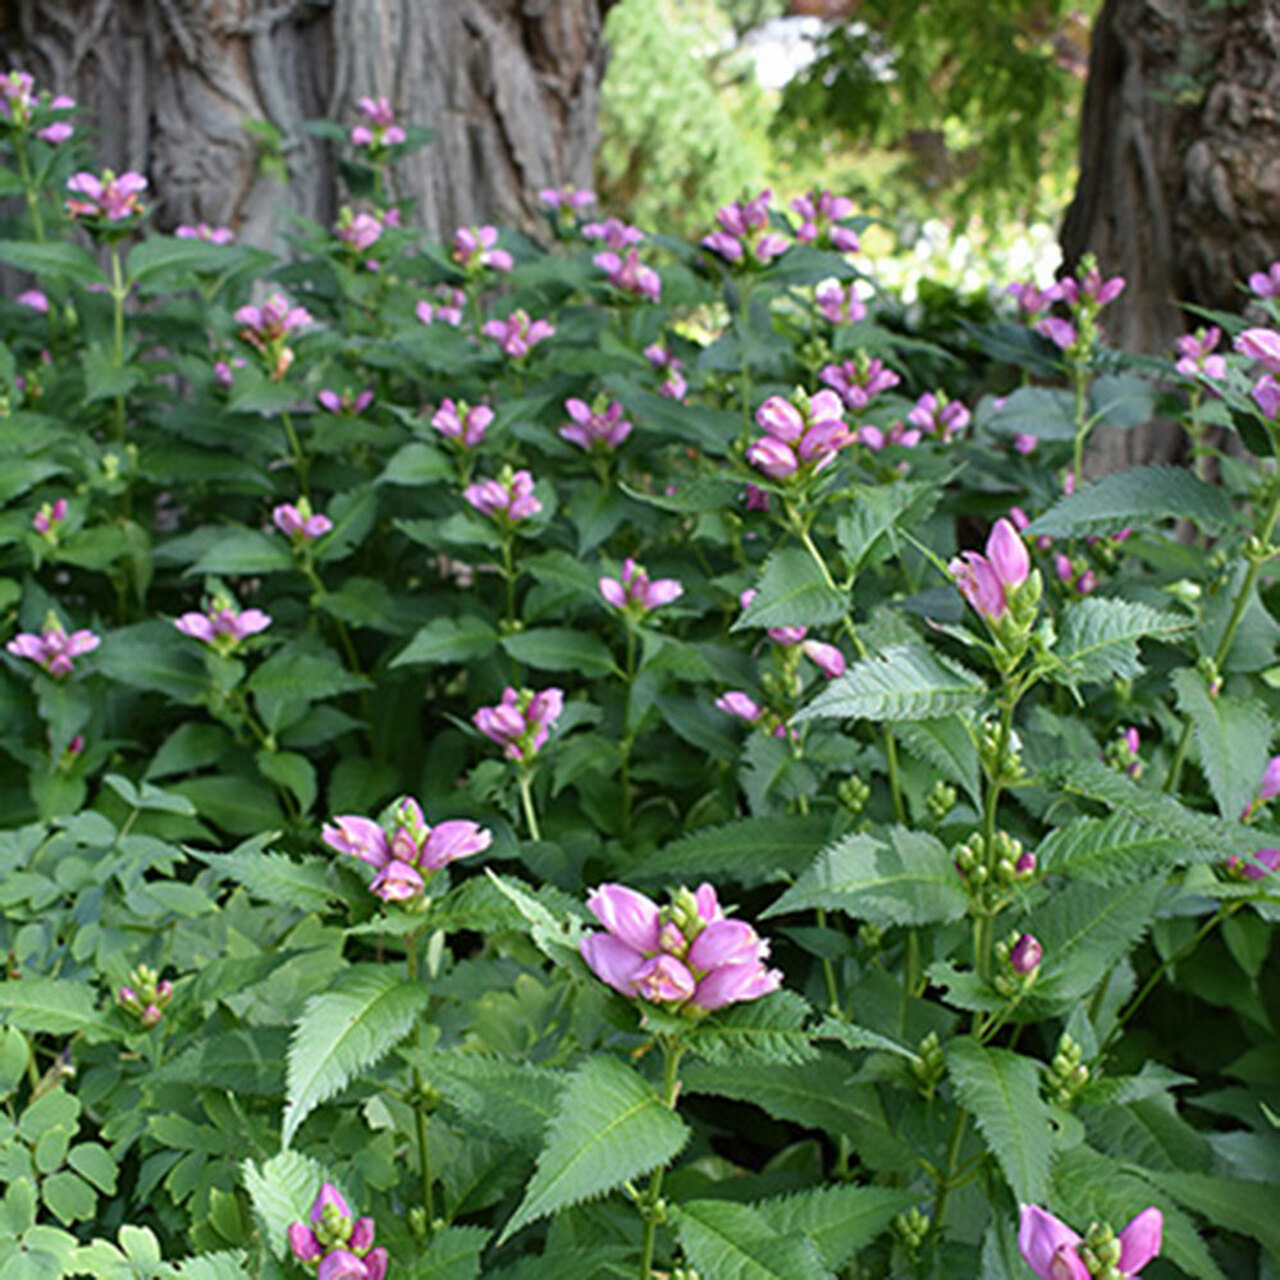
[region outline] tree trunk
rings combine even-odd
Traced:
[[[534,222],[536,189],[568,182],[590,186],[600,82],[606,61],[601,22],[611,0],[256,0],[11,0],[0,7],[0,52],[11,66],[29,69],[41,87],[69,93],[86,108],[99,131],[101,165],[142,170],[151,179],[155,222],[164,228],[195,219],[232,226],[251,244],[276,244],[287,208],[325,224],[332,221],[341,198],[331,144],[306,134],[303,121],[322,117],[353,125],[361,95],[389,95],[400,121],[433,129],[435,142],[396,165],[393,195],[416,200],[418,220],[435,235],[490,217],[529,227]],[[287,191],[259,164],[262,146],[245,124],[264,121],[281,133],[289,176]]]
[[[1200,322],[1182,310],[1184,303],[1238,312],[1247,300],[1238,282],[1280,255],[1280,0],[1247,0],[1230,5],[1208,0],[1107,0],[1094,32],[1083,112],[1079,185],[1063,226],[1062,245],[1068,266],[1091,249],[1107,274],[1123,274],[1129,286],[1103,316],[1111,345],[1138,352],[1168,353],[1176,336]],[[1091,445],[1090,471],[1099,472],[1171,457],[1181,444],[1174,429],[1156,426],[1131,432],[1106,430]]]

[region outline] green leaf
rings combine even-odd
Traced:
[[[117,1165],[106,1148],[96,1142],[78,1144],[71,1148],[68,1154],[68,1163],[72,1168],[105,1194],[115,1195],[118,1175]]]
[[[410,1280],[473,1280],[480,1275],[480,1259],[491,1233],[483,1228],[472,1226],[448,1226],[435,1232],[425,1252],[404,1275]]]
[[[827,683],[816,698],[794,716],[794,723],[823,718],[850,718],[897,722],[935,719],[977,707],[987,695],[981,679],[957,663],[916,644],[896,644],[851,665],[845,674]]]
[[[152,235],[135,245],[129,252],[126,263],[126,276],[129,282],[137,283],[162,274],[183,273],[221,273],[244,258],[244,250],[232,245],[219,245],[197,239],[179,239],[175,237]]]
[[[1142,377],[1123,373],[1098,376],[1090,389],[1088,412],[1102,424],[1125,428],[1137,426],[1150,420],[1155,414],[1155,393],[1151,383]]]
[[[97,1194],[89,1184],[77,1174],[68,1170],[62,1170],[44,1178],[41,1184],[41,1196],[45,1204],[64,1225],[92,1218],[97,1210]]]
[[[295,566],[294,556],[286,540],[281,536],[275,536],[250,528],[229,526],[217,530],[217,538],[200,555],[187,571],[188,574],[257,574],[292,571]]]
[[[913,756],[930,766],[943,778],[959,785],[977,808],[981,801],[981,777],[977,751],[967,723],[960,715],[941,718],[895,722],[894,733],[900,745]]]
[[[814,863],[784,895],[763,913],[764,918],[821,906],[884,925],[918,925],[960,919],[966,911],[967,899],[947,848],[931,835],[891,827],[882,838],[866,833],[846,836],[823,851]]]
[[[342,1090],[356,1074],[372,1066],[408,1034],[431,993],[426,984],[409,984],[395,970],[369,965],[348,969],[334,990],[311,998],[306,1004],[291,1044],[287,1069],[287,1101],[282,1124],[282,1144],[287,1147],[300,1124],[313,1109]]]
[[[516,660],[540,671],[563,672],[576,672],[589,678],[610,675],[616,668],[613,657],[607,646],[594,634],[559,628],[535,628],[503,637],[501,647]]]
[[[876,1031],[831,1017],[826,1017],[814,1033],[815,1037],[835,1039],[851,1049],[889,1052],[912,1062],[919,1057],[915,1051]]]
[[[334,653],[325,646],[304,637],[286,644],[258,667],[248,682],[248,688],[259,698],[307,702],[317,701],[368,687],[368,680],[347,670]]]
[[[1011,436],[1021,434],[1033,436],[1041,441],[1063,441],[1073,439],[1076,430],[1075,409],[1072,393],[1065,390],[1039,387],[1021,387],[1007,397],[1003,405],[989,417],[987,424],[992,431]]]
[[[310,810],[316,799],[318,788],[315,766],[306,757],[296,752],[280,751],[271,751],[264,748],[256,753],[255,760],[259,770],[265,778],[288,791],[296,799],[300,812],[304,815]]]
[[[323,1168],[317,1162],[294,1151],[284,1150],[260,1166],[246,1159],[241,1166],[242,1180],[249,1193],[254,1210],[274,1254],[280,1259],[293,1258],[287,1240],[287,1229],[291,1222],[307,1220],[311,1206],[324,1181],[329,1180]]]
[[[188,704],[196,702],[203,696],[209,682],[198,655],[199,646],[179,634],[170,623],[147,622],[106,632],[101,647],[93,654],[97,670],[108,678],[142,690],[160,692],[177,701]]]
[[[1183,669],[1173,673],[1172,682],[1179,711],[1191,721],[1201,766],[1222,817],[1229,819],[1237,818],[1253,798],[1261,778],[1261,763],[1267,759],[1272,735],[1272,725],[1262,702],[1257,700],[1246,701],[1226,694],[1211,697],[1203,676],[1193,669]]]
[[[1024,535],[1029,539],[1046,534],[1054,538],[1112,534],[1127,526],[1145,527],[1165,519],[1189,519],[1205,532],[1223,533],[1235,524],[1235,513],[1225,490],[1197,479],[1190,471],[1170,466],[1143,466],[1105,476],[1094,483],[1078,487],[1073,494],[1063,497],[1030,525]]]
[[[436,618],[421,628],[409,643],[390,663],[392,668],[413,663],[443,663],[464,662],[488,656],[496,646],[499,634],[489,622],[474,616]]]
[[[872,1242],[889,1224],[893,1218],[919,1202],[920,1196],[912,1191],[883,1187],[855,1186],[833,1186],[819,1188],[758,1203],[755,1207],[762,1219],[777,1233],[784,1236],[803,1235],[816,1244],[827,1268],[835,1272],[857,1252]]]
[[[1172,1196],[1186,1208],[1203,1215],[1217,1226],[1255,1240],[1267,1251],[1273,1263],[1280,1263],[1280,1222],[1275,1213],[1275,1186],[1221,1175],[1187,1171],[1153,1171],[1143,1170],[1141,1174],[1157,1188]]]
[[[86,404],[121,396],[127,396],[144,378],[142,370],[136,365],[118,365],[112,352],[101,345],[95,344],[86,347],[80,355],[84,376]]]
[[[1072,685],[1082,682],[1105,682],[1115,678],[1130,679],[1141,673],[1137,643],[1143,639],[1170,640],[1189,628],[1189,621],[1141,603],[1116,599],[1089,597],[1070,606],[1064,611],[1059,638],[1053,654],[1063,665],[1063,670],[1050,670],[1050,678]]]
[[[734,624],[732,630],[781,626],[819,625],[838,621],[843,618],[849,604],[846,594],[830,586],[821,569],[805,550],[787,546],[774,551],[766,561],[751,604]]]
[[[1073,879],[1105,885],[1119,885],[1137,882],[1188,863],[1217,861],[1222,858],[1221,847],[1213,843],[1200,844],[1155,828],[1127,814],[1116,814],[1103,818],[1081,817],[1054,829],[1036,850],[1042,872],[1070,875]]]
[[[454,466],[442,450],[424,442],[414,441],[402,446],[391,458],[375,483],[405,486],[417,486],[434,482],[453,480],[455,473]]]
[[[58,240],[44,242],[0,240],[0,261],[37,274],[61,275],[77,283],[106,283],[107,277],[91,254],[85,249],[66,240]]]
[[[523,1201],[499,1238],[500,1243],[531,1221],[602,1194],[675,1158],[691,1136],[687,1127],[644,1078],[612,1057],[591,1057],[573,1074],[564,1090]]]
[[[700,1023],[695,1032],[688,1036],[689,1049],[697,1056],[712,1062],[734,1064],[747,1062],[766,1063],[802,1063],[816,1056],[809,1035],[804,1027],[812,1009],[797,992],[781,990],[758,999],[728,1007]]]
[[[794,878],[806,868],[824,844],[831,825],[826,818],[762,816],[739,819],[723,824],[700,828],[681,837],[638,864],[630,874],[634,880],[645,882],[692,882],[696,880],[729,881],[750,886]]]
[[[62,1036],[84,1034],[90,1038],[99,1038],[108,1031],[106,1017],[96,1009],[94,990],[85,983],[70,980],[32,976],[0,982],[0,1013],[9,1024],[29,1032],[41,1032]]]
[[[764,1216],[751,1206],[720,1200],[695,1200],[681,1205],[676,1218],[677,1235],[688,1259],[701,1275],[721,1280],[830,1280],[815,1243],[798,1234],[784,1235],[776,1233]]]
[[[526,1062],[516,1062],[469,1053],[419,1054],[416,1059],[427,1082],[438,1088],[449,1102],[470,1119],[513,1143],[524,1145],[538,1142],[555,1112],[566,1077],[566,1073],[535,1066]]]
[[[195,855],[208,863],[219,875],[236,881],[261,900],[310,912],[323,911],[327,905],[341,894],[333,882],[330,859],[314,857],[297,862],[285,854],[264,852],[262,846],[277,838],[277,832],[267,832],[255,836],[229,853],[223,854],[191,850]]]
[[[848,562],[850,572],[856,573],[865,566],[877,563],[897,551],[899,543],[896,534],[899,528],[917,525],[931,514],[941,495],[940,489],[935,485],[904,481],[898,483],[859,490],[855,499],[837,519],[836,536]]]
[[[981,1046],[971,1038],[956,1038],[948,1044],[946,1053],[948,1070],[960,1101],[972,1113],[1019,1203],[1043,1203],[1048,1190],[1053,1137],[1048,1106],[1040,1096],[1039,1074],[1032,1060],[1009,1050]]]
[[[244,776],[220,775],[185,779],[172,785],[172,790],[190,800],[204,819],[216,824],[232,834],[244,836],[280,828],[286,819],[273,790],[258,779]]]

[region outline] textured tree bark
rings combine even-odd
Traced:
[[[1089,249],[1096,253],[1105,272],[1125,275],[1128,289],[1104,314],[1111,344],[1137,352],[1167,353],[1175,336],[1198,323],[1182,306],[1187,303],[1238,312],[1246,301],[1238,282],[1280,255],[1280,0],[1107,0],[1094,32],[1083,114],[1079,185],[1063,226],[1062,245],[1069,266]],[[1091,443],[1090,472],[1099,472],[1173,456],[1181,441],[1174,430],[1157,426],[1132,432],[1104,431]]]
[[[397,165],[394,195],[416,199],[419,219],[435,235],[486,217],[532,226],[537,188],[569,182],[590,185],[600,83],[606,61],[601,22],[613,0],[6,0],[0,0],[0,59],[33,72],[41,86],[76,96],[98,124],[102,164],[145,171],[152,181],[155,219],[161,228],[196,219],[234,226],[249,243],[276,244],[289,209],[321,222],[331,221],[342,198],[330,145],[308,135],[300,126],[318,116],[354,124],[358,97],[388,94],[402,121],[432,128],[435,142]],[[259,143],[245,125],[265,121],[283,135],[289,182],[287,188],[262,172]]]

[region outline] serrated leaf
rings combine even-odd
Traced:
[[[1130,679],[1141,673],[1137,643],[1144,639],[1170,640],[1187,630],[1190,624],[1184,619],[1141,603],[1123,600],[1089,597],[1070,606],[1063,614],[1059,638],[1053,654],[1062,664],[1062,670],[1050,670],[1050,678],[1072,685],[1083,682],[1105,682],[1116,678]]]
[[[221,875],[231,878],[262,900],[307,911],[321,911],[339,894],[331,879],[330,860],[316,857],[297,862],[285,854],[264,852],[262,847],[277,838],[278,833],[268,832],[252,838],[225,855],[195,850],[190,851]]]
[[[896,722],[894,726],[894,734],[899,744],[914,757],[931,766],[945,779],[960,786],[977,807],[981,801],[981,778],[977,750],[964,719],[958,715],[943,718]]]
[[[910,1191],[884,1187],[852,1186],[835,1186],[819,1188],[761,1202],[754,1206],[762,1219],[779,1235],[804,1235],[816,1245],[826,1266],[834,1271],[877,1237],[896,1215],[919,1203],[919,1195]]]
[[[987,695],[983,681],[962,666],[919,645],[898,644],[853,664],[843,675],[827,683],[816,698],[793,717],[795,722],[824,718],[850,718],[883,721],[929,720],[976,708]]]
[[[516,908],[529,926],[532,939],[545,956],[560,964],[571,963],[579,956],[578,945],[586,929],[581,920],[555,914],[516,880],[495,875],[490,869],[487,873],[490,880]]]
[[[245,1160],[241,1166],[241,1177],[250,1196],[253,1208],[274,1254],[281,1259],[293,1256],[287,1241],[288,1225],[295,1221],[306,1221],[312,1204],[322,1185],[328,1178],[322,1166],[312,1159],[294,1151],[284,1150],[260,1166],[251,1160]]]
[[[487,656],[497,645],[498,633],[490,623],[477,617],[465,616],[456,618],[437,618],[423,626],[408,644],[389,664],[394,667],[415,663],[425,664],[466,661]]]
[[[1156,1187],[1172,1196],[1186,1208],[1203,1215],[1216,1225],[1258,1241],[1270,1256],[1272,1262],[1280,1263],[1280,1224],[1275,1213],[1275,1185],[1224,1176],[1183,1170],[1155,1172],[1143,1169],[1142,1176]]]
[[[696,830],[684,835],[640,863],[630,875],[636,881],[661,882],[671,878],[690,883],[698,879],[723,880],[749,885],[788,879],[800,874],[823,845],[830,828],[829,820],[818,818],[764,816],[745,818]]]
[[[815,1038],[828,1038],[837,1040],[850,1049],[889,1052],[914,1062],[919,1056],[915,1051],[876,1031],[831,1017],[826,1017],[813,1034]]]
[[[1062,389],[1038,387],[1023,387],[1017,389],[1006,398],[1001,406],[990,415],[986,423],[992,431],[1008,435],[1030,435],[1043,441],[1072,440],[1076,430],[1074,401],[1070,392]]]
[[[422,1257],[405,1274],[408,1280],[474,1280],[480,1273],[480,1257],[491,1235],[487,1229],[473,1226],[447,1226],[436,1232]]]
[[[539,671],[562,672],[576,672],[587,677],[606,676],[617,670],[613,656],[602,640],[594,634],[561,628],[534,628],[503,637],[500,645],[512,658]]]
[[[698,1057],[717,1063],[802,1063],[816,1056],[804,1024],[813,1010],[798,993],[784,989],[758,999],[728,1007],[700,1024],[688,1038],[689,1050]]]
[[[907,481],[860,490],[850,507],[837,518],[836,535],[848,562],[850,571],[855,573],[866,565],[879,562],[897,549],[898,539],[894,536],[898,528],[919,524],[931,514],[941,495],[941,490],[935,485]]]
[[[816,625],[835,622],[843,618],[848,606],[846,594],[830,586],[819,567],[808,553],[796,547],[783,547],[771,554],[766,561],[751,604],[733,626],[733,631],[757,627]]]
[[[557,1103],[567,1077],[566,1073],[519,1062],[465,1053],[419,1055],[417,1059],[427,1082],[438,1088],[448,1101],[471,1120],[516,1144],[534,1143],[539,1139],[556,1111]]]
[[[63,275],[78,283],[107,283],[105,274],[92,255],[84,247],[59,239],[45,242],[6,240],[0,241],[0,261],[37,274]]]
[[[642,1076],[611,1057],[592,1057],[575,1072],[566,1085],[523,1201],[499,1237],[499,1244],[528,1223],[563,1208],[594,1198],[675,1158],[688,1140],[691,1131]]]
[[[829,1280],[830,1274],[824,1266],[816,1244],[800,1235],[778,1235],[754,1207],[721,1200],[694,1200],[679,1207],[676,1226],[678,1238],[689,1260],[700,1274],[720,1280]]]
[[[1056,538],[1115,533],[1127,526],[1147,526],[1165,519],[1189,519],[1205,532],[1221,533],[1231,528],[1235,519],[1232,505],[1224,490],[1200,480],[1189,471],[1171,466],[1143,466],[1101,477],[1096,483],[1080,486],[1072,494],[1064,496],[1026,529],[1026,538],[1048,535]]]
[[[63,1036],[84,1034],[91,1037],[107,1033],[106,1017],[96,1009],[94,990],[85,983],[69,980],[32,976],[0,982],[0,1014],[8,1024],[30,1032],[41,1032]]]
[[[1173,673],[1172,682],[1179,711],[1190,719],[1201,766],[1220,813],[1225,818],[1237,818],[1251,801],[1261,780],[1260,763],[1267,758],[1272,735],[1271,721],[1260,701],[1247,701],[1224,694],[1211,698],[1204,677],[1190,668]]]
[[[1176,836],[1155,828],[1127,814],[1114,814],[1104,818],[1081,817],[1051,831],[1036,851],[1041,869],[1046,873],[1068,874],[1074,879],[1106,885],[1120,885],[1136,882],[1190,863],[1218,861],[1222,855],[1220,846],[1212,843],[1198,844],[1184,836]]]
[[[967,909],[967,898],[948,850],[933,835],[891,827],[883,839],[865,832],[847,836],[824,850],[793,887],[763,913],[763,917],[821,907],[840,911],[884,925],[917,925],[960,919]]]
[[[1040,1096],[1039,1074],[1032,1060],[1009,1050],[981,1046],[972,1038],[957,1038],[949,1043],[946,1053],[948,1071],[960,1101],[973,1115],[1019,1203],[1043,1203],[1048,1189],[1053,1138],[1048,1106]]]
[[[301,1122],[316,1107],[342,1090],[355,1074],[375,1064],[411,1030],[418,1015],[430,998],[427,984],[406,982],[396,971],[371,965],[354,967],[343,975],[336,990],[308,999],[290,1047],[287,1070],[287,1101],[282,1124],[282,1145],[287,1147]]]

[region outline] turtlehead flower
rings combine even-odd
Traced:
[[[496,247],[499,233],[494,226],[461,227],[454,233],[452,257],[465,271],[473,273],[488,268],[496,271],[509,272],[514,268],[514,259],[508,251]]]
[[[533,321],[523,309],[518,309],[505,320],[494,319],[486,322],[481,329],[484,334],[498,342],[505,354],[514,359],[521,360],[527,357],[535,345],[555,335],[555,328],[550,322],[540,319]]]
[[[1076,328],[1070,321],[1057,317],[1047,316],[1038,320],[1033,326],[1036,332],[1047,339],[1064,352],[1072,350],[1077,344],[1078,336]]]
[[[926,392],[918,400],[915,406],[907,415],[907,421],[925,435],[935,436],[944,443],[948,443],[969,425],[971,415],[966,407],[958,401],[950,401],[944,396]]]
[[[384,901],[408,901],[422,898],[429,877],[453,861],[485,851],[492,843],[492,833],[468,820],[451,820],[428,826],[417,800],[404,795],[384,812],[381,822],[357,815],[338,815],[322,827],[321,840],[337,852],[353,856],[377,870],[370,890]]]
[[[43,503],[31,520],[31,527],[49,542],[56,542],[59,526],[66,520],[68,512],[68,503],[66,497],[60,497],[52,503]]]
[[[1175,340],[1175,348],[1178,358],[1175,367],[1182,376],[1191,379],[1202,377],[1214,380],[1224,380],[1227,374],[1225,356],[1213,353],[1221,338],[1221,330],[1215,325],[1195,333],[1182,335]]]
[[[682,402],[687,392],[687,383],[682,373],[683,363],[659,343],[654,343],[644,349],[644,355],[654,369],[667,371],[667,378],[659,389],[659,394]]]
[[[67,190],[73,194],[64,201],[67,212],[72,218],[117,223],[143,214],[146,210],[140,201],[141,193],[148,188],[148,180],[140,174],[130,171],[117,176],[112,170],[106,170],[100,178],[86,171],[77,172],[67,182]]]
[[[1096,264],[1090,262],[1079,278],[1065,277],[1054,286],[1055,297],[1074,307],[1082,305],[1097,310],[1115,300],[1126,287],[1126,280],[1120,276],[1104,279]]]
[[[843,220],[851,216],[854,211],[853,201],[846,197],[833,195],[829,190],[820,190],[793,199],[790,206],[802,219],[795,233],[797,241],[816,246],[824,241],[839,252],[857,252],[860,248],[859,236],[852,229],[837,225]]]
[[[605,406],[599,402],[594,408],[579,398],[569,398],[563,403],[572,421],[560,428],[558,433],[562,438],[584,450],[612,451],[619,447],[632,432],[632,424],[623,417],[624,409],[620,402],[612,402]]]
[[[312,1205],[306,1222],[295,1221],[287,1227],[287,1238],[291,1251],[297,1261],[315,1270],[316,1280],[384,1280],[389,1262],[386,1248],[374,1248],[375,1224],[369,1216],[352,1219],[351,1211],[342,1195],[332,1184],[325,1182]]]
[[[60,678],[71,674],[74,669],[73,659],[96,649],[101,644],[101,638],[91,630],[83,629],[68,634],[56,616],[51,613],[47,619],[41,633],[18,633],[6,645],[6,650],[12,655],[26,659],[39,665],[51,676]]]
[[[901,421],[893,423],[887,430],[868,424],[863,424],[857,429],[856,440],[871,452],[878,453],[888,447],[897,446],[908,448],[918,447],[923,434],[918,428],[910,427]]]
[[[240,328],[238,336],[260,353],[273,380],[282,378],[293,362],[294,354],[285,343],[292,333],[313,323],[313,318],[304,307],[291,305],[283,295],[276,293],[268,297],[260,306],[248,305],[240,307],[233,315]]]
[[[117,999],[120,1006],[134,1017],[143,1028],[149,1030],[161,1021],[164,1009],[172,1000],[174,989],[171,982],[160,978],[158,973],[141,963],[128,974],[128,983],[118,988]]]
[[[1233,854],[1227,859],[1226,866],[1229,875],[1238,880],[1257,881],[1262,880],[1280,867],[1280,848],[1260,848],[1251,857],[1241,858]]]
[[[673,602],[683,594],[683,585],[676,579],[651,580],[645,570],[631,557],[623,562],[621,579],[602,577],[597,581],[601,596],[610,607],[639,615],[645,614]]]
[[[637,228],[623,222],[614,216],[603,220],[585,224],[582,229],[583,238],[590,240],[602,240],[609,249],[621,251],[644,240],[644,233]]]
[[[884,366],[881,360],[863,358],[826,366],[819,372],[819,379],[826,386],[834,389],[848,408],[855,411],[860,411],[866,408],[873,398],[899,384],[901,380],[900,376]]]
[[[823,317],[834,325],[851,324],[863,320],[867,314],[867,307],[858,295],[855,284],[851,284],[846,287],[838,281],[828,280],[818,285],[815,291],[815,300]]]
[[[281,504],[272,509],[272,519],[277,529],[299,545],[315,541],[332,530],[332,520],[322,513],[313,513],[307,499],[303,497],[295,504]]]
[[[504,691],[499,704],[478,709],[472,717],[473,723],[482,734],[502,747],[506,759],[527,765],[540,751],[563,710],[563,690],[553,687],[537,691],[525,688],[518,690],[509,686]]]
[[[217,245],[227,245],[235,242],[236,236],[232,228],[221,226],[212,226],[204,221],[194,225],[186,224],[179,225],[174,232],[174,237],[178,239],[196,240]]]
[[[1280,332],[1265,328],[1250,328],[1237,335],[1234,345],[1236,351],[1259,362],[1269,374],[1280,374]]]
[[[214,378],[218,385],[225,390],[233,389],[236,369],[245,367],[247,363],[243,357],[236,357],[229,361],[223,360],[216,361],[214,365]]]
[[[839,450],[855,442],[856,437],[845,424],[841,399],[833,390],[823,390],[810,397],[800,393],[794,402],[779,396],[769,397],[756,412],[756,421],[766,434],[746,449],[746,460],[772,480],[786,480],[793,476],[804,478],[816,473],[834,461]]]
[[[1109,1266],[1125,1280],[1135,1280],[1147,1264],[1159,1254],[1162,1242],[1163,1216],[1159,1209],[1150,1207],[1135,1216],[1117,1238],[1109,1228],[1094,1228],[1084,1240],[1065,1223],[1038,1206],[1022,1205],[1020,1213],[1018,1245],[1022,1256],[1040,1280],[1088,1280]]]
[[[758,724],[765,716],[765,709],[744,691],[730,690],[717,698],[714,705],[723,712],[752,725]]]
[[[1035,936],[1029,933],[1024,933],[1016,941],[1009,953],[1009,963],[1014,973],[1021,977],[1027,977],[1037,970],[1043,958],[1043,946]]]
[[[219,595],[212,600],[206,613],[189,612],[174,619],[174,625],[182,634],[206,644],[220,653],[230,653],[244,640],[267,629],[272,624],[272,618],[261,610],[254,608],[239,610],[228,596]]]
[[[1025,433],[1016,433],[1012,439],[1013,449],[1022,456],[1029,456],[1034,453],[1039,444],[1036,436]]]
[[[462,324],[466,302],[466,293],[458,288],[442,287],[436,291],[436,301],[423,300],[416,303],[415,314],[419,321],[425,324],[446,323],[456,328]]]
[[[355,416],[363,412],[373,402],[374,394],[373,389],[366,389],[357,393],[347,390],[339,393],[331,389],[322,389],[317,395],[317,401],[321,407],[331,414],[345,416]]]
[[[384,230],[384,221],[375,214],[367,211],[353,212],[350,207],[344,206],[334,227],[334,236],[354,254],[363,256],[381,237]]]
[[[1056,285],[1042,290],[1032,282],[1013,282],[1006,287],[1005,294],[1014,298],[1020,314],[1025,318],[1033,320],[1039,318],[1059,297]]]
[[[25,71],[12,70],[0,78],[0,117],[15,125],[23,125],[29,122],[32,110],[36,103],[35,84],[33,76]]]
[[[1271,263],[1266,272],[1255,272],[1248,277],[1248,287],[1255,296],[1264,299],[1280,296],[1280,261]]]
[[[487,430],[494,418],[493,410],[485,405],[470,406],[466,401],[456,402],[446,397],[430,420],[434,429],[457,446],[466,449],[476,448],[483,442]]]
[[[570,183],[558,188],[542,188],[537,193],[538,199],[547,209],[579,211],[596,202],[596,194],[589,189],[579,188]]]
[[[395,114],[387,96],[372,97],[366,96],[359,100],[358,107],[367,122],[354,127],[350,134],[350,140],[353,145],[375,154],[406,141],[405,130],[395,122]]]
[[[764,265],[781,255],[791,246],[785,236],[768,230],[772,189],[767,189],[750,201],[727,204],[717,211],[716,217],[720,225],[701,240],[702,245],[733,265]]]
[[[19,293],[14,300],[17,304],[28,308],[42,314],[48,314],[50,307],[49,299],[41,290],[31,289]]]
[[[1030,557],[1025,543],[1010,520],[1002,517],[995,525],[987,541],[985,555],[970,551],[952,560],[948,567],[965,599],[971,607],[989,622],[998,621],[1007,612],[1010,593],[1023,584],[1030,574]]]
[[[606,932],[587,935],[580,944],[580,953],[595,975],[619,993],[696,1017],[730,1004],[757,999],[780,988],[782,974],[764,967],[770,947],[748,923],[726,918],[709,883],[693,892],[683,888],[672,895],[669,905],[661,909],[644,895],[619,884],[603,884],[588,898],[588,908]]]
[[[463,497],[474,509],[498,523],[513,524],[539,514],[542,509],[541,503],[534,494],[534,481],[530,471],[524,469],[513,472],[506,472],[503,479],[487,479],[471,485],[464,490]]]
[[[1280,407],[1280,383],[1275,376],[1266,373],[1255,384],[1251,390],[1251,396],[1265,417],[1274,420]]]
[[[657,271],[640,261],[638,251],[632,248],[622,258],[614,251],[603,252],[593,257],[593,263],[605,272],[611,285],[622,292],[633,296],[646,298],[655,303],[659,301],[661,293],[661,279]]]

